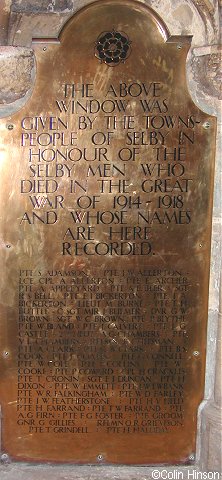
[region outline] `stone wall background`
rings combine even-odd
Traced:
[[[220,22],[222,6],[222,0],[142,0],[161,16],[172,35],[193,35],[192,43],[187,62],[187,81],[191,96],[200,109],[218,117],[218,128],[212,237],[211,272],[209,299],[209,312],[205,399],[200,408],[199,417],[198,454],[195,465],[203,471],[212,470],[220,471],[221,465],[220,442],[221,426],[221,365],[219,349],[219,321],[222,317],[219,312],[221,258],[221,112],[221,67]],[[92,0],[0,0],[0,118],[8,117],[23,106],[31,94],[35,79],[35,60],[32,48],[32,38],[43,37],[57,38],[62,27],[71,16],[83,6],[89,4]],[[66,477],[61,467],[52,470],[38,467],[12,466],[3,464],[0,474],[2,479],[8,480],[44,478],[65,479],[121,479],[144,480],[150,478],[151,469],[117,467],[113,469],[102,467],[92,467],[91,472],[85,467],[75,467],[75,471],[66,467]]]

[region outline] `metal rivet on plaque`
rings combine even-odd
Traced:
[[[193,356],[197,356],[196,357],[200,355],[200,352],[198,351],[194,351],[193,354]]]
[[[203,123],[203,128],[206,129],[210,128],[210,122],[207,121]]]
[[[180,49],[178,50],[182,49],[182,45],[180,44],[178,44],[177,47],[177,49]]]
[[[13,124],[7,124],[6,127],[8,130],[13,130],[14,126]]]
[[[189,457],[190,462],[191,461],[194,461],[195,459],[195,455],[193,454],[192,453]]]
[[[103,455],[99,454],[97,457],[98,462],[99,461],[102,461],[103,459]]]

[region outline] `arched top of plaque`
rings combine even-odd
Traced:
[[[53,74],[54,86],[58,82],[69,83],[71,78],[74,83],[81,78],[87,84],[87,79],[94,80],[97,86],[97,96],[103,96],[109,83],[116,80],[123,83],[136,83],[138,79],[141,84],[149,79],[149,83],[158,81],[168,86],[172,94],[171,102],[175,97],[177,105],[180,100],[184,103],[184,95],[189,96],[186,85],[185,63],[192,36],[172,36],[163,20],[149,7],[137,1],[129,0],[123,2],[119,0],[99,0],[82,8],[65,24],[60,33],[58,39],[33,38],[33,44],[36,51],[38,70],[41,76],[41,64],[43,65],[44,75]],[[47,45],[39,52],[38,43]],[[45,88],[51,90],[52,85],[45,85]],[[121,92],[116,92],[119,98]],[[47,69],[44,63],[47,62]]]
[[[109,19],[107,18],[108,22],[110,22],[112,13],[117,15],[118,20],[118,24],[123,24],[124,20],[122,16],[127,15],[127,10],[129,15],[133,15],[133,17],[137,14],[139,20],[141,16],[147,17],[147,21],[151,20],[156,26],[165,42],[176,42],[179,40],[183,43],[190,43],[193,35],[179,36],[171,35],[169,30],[166,24],[159,14],[152,9],[152,8],[138,0],[97,0],[82,8],[72,17],[66,23],[62,28],[59,35],[59,38],[62,42],[63,36],[66,32],[66,29],[69,28],[73,21],[74,17],[76,18],[80,15],[88,14],[92,15],[95,11],[96,16],[98,16],[98,22],[102,24],[104,21],[104,13],[109,13]],[[133,26],[138,28],[138,23]]]

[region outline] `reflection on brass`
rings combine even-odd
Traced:
[[[85,463],[152,464],[190,463],[194,457],[198,407],[203,397],[212,200],[215,119],[200,111],[190,98],[186,84],[185,65],[190,37],[171,37],[161,19],[152,10],[137,2],[100,1],[84,8],[70,20],[61,33],[59,42],[47,43],[47,52],[42,41],[34,45],[37,64],[37,78],[32,96],[23,109],[7,120],[7,125],[14,125],[13,131],[5,127],[5,121],[0,123],[2,143],[1,158],[1,273],[1,389],[3,453],[16,460]],[[124,32],[132,46],[130,57],[113,68],[95,58],[95,42],[102,32],[113,32]]]

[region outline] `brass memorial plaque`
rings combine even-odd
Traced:
[[[1,122],[2,153],[1,168],[1,274],[1,369],[2,451],[14,460],[88,463],[150,464],[157,463],[188,463],[194,460],[198,407],[203,397],[204,381],[215,131],[215,119],[199,110],[190,97],[186,84],[185,64],[191,37],[171,37],[163,22],[152,10],[137,1],[98,1],[83,9],[68,22],[57,40],[36,39],[32,44],[36,54],[37,76],[31,98],[22,110]]]

